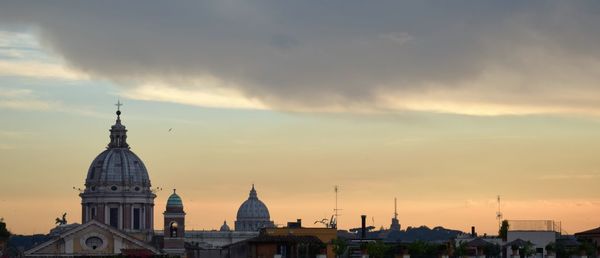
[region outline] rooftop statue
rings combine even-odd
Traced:
[[[58,226],[62,225],[66,225],[67,223],[66,217],[67,213],[63,213],[62,218],[63,219],[56,218],[55,220],[55,224],[59,225]]]

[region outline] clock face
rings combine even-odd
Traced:
[[[85,244],[90,248],[94,250],[95,250],[101,246],[102,246],[103,242],[103,241],[101,238],[97,237],[91,237],[87,239],[86,238]]]

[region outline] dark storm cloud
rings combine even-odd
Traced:
[[[518,71],[538,73],[541,79],[546,70],[523,60],[532,48],[556,61],[568,59],[600,60],[598,45],[600,39],[600,1],[318,1],[224,1],[2,1],[0,8],[0,21],[5,27],[29,25],[39,32],[43,44],[73,67],[92,75],[121,82],[159,80],[177,87],[192,87],[182,82],[206,75],[214,76],[233,85],[249,97],[257,98],[271,105],[325,106],[334,102],[345,104],[374,102],[377,94],[396,91],[425,92],[432,86],[451,89],[462,83],[475,80],[489,67],[504,67]],[[522,90],[545,91],[541,84],[518,87]]]

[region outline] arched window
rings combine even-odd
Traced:
[[[170,233],[170,237],[176,238],[177,236],[178,223],[174,221],[170,223],[169,231]]]

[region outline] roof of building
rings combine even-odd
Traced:
[[[64,240],[68,236],[84,230],[88,228],[94,227],[103,231],[113,234],[129,241],[140,247],[149,251],[155,254],[160,254],[160,251],[154,247],[136,238],[131,236],[124,232],[120,230],[95,220],[91,220],[84,224],[80,225],[65,232],[58,236],[53,238],[30,249],[24,252],[26,256],[33,256],[38,255],[49,256],[46,254],[36,254],[37,252],[50,245],[58,241]]]
[[[493,244],[489,242],[484,240],[481,238],[476,238],[466,243],[467,246],[470,247],[485,247]]]
[[[291,243],[314,244],[321,244],[323,243],[320,239],[315,236],[308,236],[288,235],[282,236],[262,235],[247,240],[247,242],[252,243]]]
[[[600,235],[600,227],[599,227],[597,228],[596,228],[580,232],[573,234],[577,236],[586,235]]]
[[[523,247],[531,244],[531,242],[530,241],[526,241],[519,238],[518,238],[504,245],[507,246],[514,246]]]

